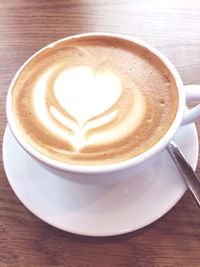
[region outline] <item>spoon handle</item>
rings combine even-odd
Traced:
[[[191,166],[185,158],[184,156],[178,147],[174,142],[170,142],[170,143],[167,148],[168,151],[170,155],[171,156],[180,172],[183,174],[185,182],[191,193],[200,208],[200,181],[199,179],[193,170]]]

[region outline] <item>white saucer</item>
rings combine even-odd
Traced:
[[[34,214],[42,220],[60,229],[73,233],[91,236],[107,236],[125,233],[139,229],[153,222],[162,216],[174,206],[183,195],[186,190],[184,182],[167,152],[164,152],[160,158],[159,162],[145,170],[141,175],[137,176],[116,185],[102,186],[90,186],[73,183],[53,175],[48,172],[38,165],[18,144],[7,127],[5,132],[3,144],[3,160],[6,173],[11,186],[14,191],[23,204]],[[198,139],[195,125],[191,124],[180,128],[174,139],[181,148],[187,158],[195,170],[198,157]],[[134,185],[137,179],[137,189]]]

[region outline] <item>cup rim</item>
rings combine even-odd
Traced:
[[[176,69],[166,56],[165,57],[162,53],[152,46],[134,37],[123,34],[110,33],[102,32],[90,32],[88,33],[83,33],[70,36],[63,38],[51,43],[44,47],[39,50],[26,60],[22,66],[18,70],[14,76],[10,85],[8,91],[6,102],[6,113],[9,126],[13,135],[17,141],[22,147],[25,151],[40,162],[48,166],[61,171],[81,174],[85,174],[89,175],[115,172],[132,167],[141,163],[153,157],[157,154],[165,149],[181,124],[185,108],[185,92],[183,89],[183,84],[180,76]],[[178,107],[177,112],[175,118],[166,133],[162,136],[160,140],[147,150],[140,154],[136,156],[126,160],[120,162],[104,164],[94,165],[81,165],[71,164],[64,162],[58,161],[52,158],[50,158],[33,148],[23,136],[16,124],[12,112],[12,90],[16,80],[19,75],[26,65],[38,54],[47,49],[52,47],[61,42],[77,38],[87,37],[88,36],[104,36],[118,38],[132,42],[136,44],[145,48],[158,57],[165,65],[169,70],[173,76],[175,80],[177,88],[178,94]]]

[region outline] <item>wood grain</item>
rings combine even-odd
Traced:
[[[22,63],[34,52],[49,43],[63,37],[78,33],[93,31],[102,31],[128,34],[144,40],[162,51],[174,64],[180,73],[185,84],[194,83],[200,84],[200,0],[170,0],[166,1],[148,0],[107,0],[71,0],[67,1],[61,0],[56,1],[52,0],[12,0],[6,1],[0,0],[0,133],[1,143],[6,124],[5,109],[5,101],[8,87],[14,74]],[[18,200],[9,185],[3,169],[2,157],[0,160],[0,267],[15,266],[49,266],[90,267],[99,266],[110,267],[114,266],[121,267],[137,266],[146,267],[193,267],[200,266],[200,212],[187,192],[183,198],[171,211],[158,221],[142,230],[121,236],[105,238],[95,238],[83,237],[67,233],[54,228],[41,221],[30,213]],[[197,168],[197,172],[200,176],[200,162]],[[198,130],[200,134],[200,124]]]

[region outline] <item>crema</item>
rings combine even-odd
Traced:
[[[46,48],[33,57],[24,67],[15,82],[13,92],[13,110],[18,128],[27,141],[37,150],[48,157],[71,164],[88,165],[110,164],[126,160],[142,153],[158,142],[167,131],[175,118],[178,105],[178,98],[176,84],[169,70],[159,58],[146,49],[132,42],[115,37],[101,36],[87,36],[59,42]]]

